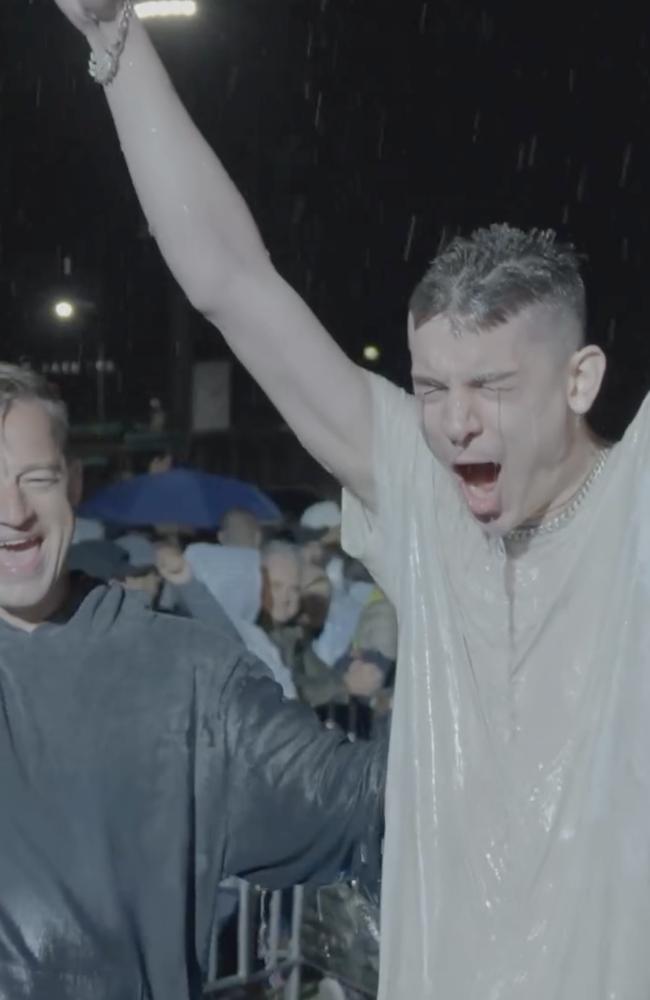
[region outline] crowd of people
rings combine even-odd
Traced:
[[[141,592],[145,601],[156,611],[193,617],[208,623],[219,620],[232,629],[267,667],[286,695],[309,704],[328,725],[340,725],[351,738],[367,738],[385,728],[390,718],[397,652],[397,618],[393,607],[362,565],[342,552],[340,534],[341,510],[336,501],[324,500],[308,507],[299,519],[264,525],[249,509],[229,508],[212,534],[202,531],[199,541],[189,525],[143,525],[130,528],[78,517],[67,566],[98,580]],[[149,466],[153,471],[171,466],[155,457]]]

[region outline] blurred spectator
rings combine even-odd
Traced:
[[[114,541],[119,546],[127,553],[129,562],[135,566],[151,566],[155,561],[155,551],[152,531],[144,530],[139,531],[134,529],[118,536]]]
[[[289,542],[275,540],[268,543],[263,547],[261,554],[262,578],[262,602],[261,623],[270,628],[290,622],[298,613],[300,605],[301,562],[299,550]]]
[[[394,671],[397,657],[398,631],[397,615],[392,604],[379,588],[375,587],[369,597],[361,613],[349,655],[350,659],[363,660],[368,663],[374,663],[381,672],[384,680],[390,682]]]
[[[140,592],[144,595],[146,603],[154,609],[158,611],[158,600],[162,587],[162,580],[155,565],[144,566],[133,566],[127,563],[124,567],[113,576],[110,582],[119,582],[125,589]]]
[[[389,725],[392,706],[392,694],[397,654],[398,623],[394,607],[379,588],[375,587],[361,613],[355,635],[349,651],[337,664],[337,669],[341,671],[347,691],[364,708],[370,708],[370,713],[362,711],[360,719],[363,735],[378,736]]]
[[[262,542],[262,530],[256,517],[249,511],[239,508],[233,508],[224,514],[218,534],[218,540],[221,545],[227,546],[259,549]]]
[[[261,613],[258,621],[276,647],[285,666],[290,670],[293,681],[301,699],[314,707],[326,705],[335,700],[346,700],[346,692],[342,677],[321,661],[312,649],[313,638],[326,616],[331,586],[323,570],[310,564],[303,566],[298,548],[290,543],[276,540],[267,544],[262,551],[263,588]],[[301,604],[303,596],[307,601]]]
[[[300,579],[300,608],[299,623],[305,625],[315,637],[321,634],[328,617],[332,598],[332,584],[325,570],[311,563],[302,563]]]
[[[296,534],[296,540],[300,548],[303,561],[321,567],[325,567],[331,554],[328,550],[333,546],[338,546],[340,542],[341,509],[334,501],[321,501],[307,508],[302,514]]]
[[[251,548],[224,546],[213,543],[199,542],[188,545],[185,551],[185,555],[195,575],[208,589],[224,608],[231,619],[242,619],[252,623],[257,619],[261,605],[262,583],[261,560],[259,551]]]
[[[115,543],[104,540],[84,542],[72,545],[69,551],[67,563],[69,569],[83,572],[88,576],[106,583],[118,583],[126,589],[142,592],[144,602],[154,610],[193,618],[222,634],[226,633],[230,638],[240,642],[239,634],[217,600],[210,593],[194,576],[189,565],[180,550],[163,542],[153,549],[155,562],[145,565],[134,565],[130,563],[127,553]]]
[[[333,581],[329,566],[325,569],[333,585],[333,591],[328,616],[322,632],[314,642],[314,650],[321,660],[333,666],[347,653],[353,641],[361,613],[376,586],[365,568],[360,563],[346,556],[342,564],[341,582],[337,585]]]
[[[197,579],[203,582],[225,611],[248,649],[267,665],[282,688],[286,698],[296,698],[296,691],[290,672],[283,662],[277,648],[262,629],[255,624],[261,609],[262,593],[261,559],[259,550],[250,548],[225,546],[202,542],[189,545],[185,551],[185,556]]]

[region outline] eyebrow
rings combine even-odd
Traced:
[[[466,384],[474,387],[478,387],[506,380],[513,377],[518,374],[516,370],[505,370],[501,371],[490,371],[470,377]],[[412,377],[413,385],[426,385],[442,387],[446,387],[446,383],[435,377],[413,372]]]
[[[473,377],[470,381],[470,385],[479,386],[489,384],[506,380],[518,374],[516,370],[506,370],[504,371],[497,371],[487,372]]]

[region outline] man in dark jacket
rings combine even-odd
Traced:
[[[65,450],[66,410],[36,374],[0,364],[0,891],[0,998],[100,1000],[180,1000],[198,995],[207,956],[217,885],[227,875],[236,874],[273,888],[307,880],[331,881],[344,872],[373,875],[379,848],[384,761],[380,748],[350,744],[322,730],[307,708],[283,700],[279,689],[230,632],[151,611],[119,586],[97,586],[64,570],[73,524]]]

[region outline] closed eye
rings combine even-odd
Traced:
[[[56,476],[50,476],[46,477],[31,477],[23,481],[30,485],[35,485],[39,486],[52,485],[59,481],[60,477]]]
[[[441,383],[433,382],[418,382],[420,381],[414,383],[414,393],[419,396],[424,396],[439,393],[447,390],[447,386]]]

